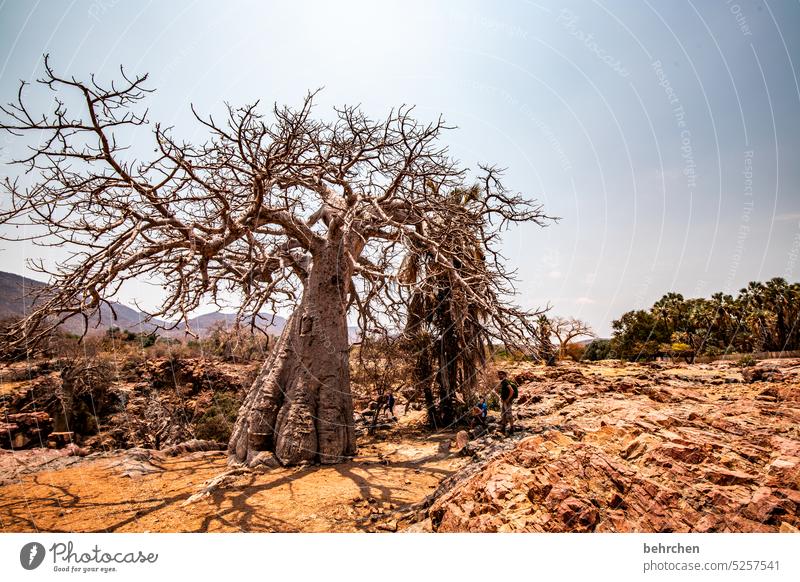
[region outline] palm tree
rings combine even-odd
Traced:
[[[741,340],[742,345],[749,351],[757,351],[763,349],[766,340],[767,314],[763,309],[764,303],[764,288],[761,282],[749,282],[747,286],[739,291],[738,301],[741,321],[746,334]]]
[[[771,330],[769,346],[770,350],[781,351],[786,348],[789,332],[789,328],[787,320],[788,302],[788,285],[784,278],[776,277],[766,282],[764,286],[764,299],[774,317],[774,328]]]
[[[670,334],[679,331],[684,331],[686,310],[685,300],[681,293],[670,292],[666,294],[654,304],[651,311],[661,319]]]
[[[731,348],[735,334],[737,313],[735,300],[731,295],[719,292],[713,294],[709,303],[714,315],[712,326],[716,347],[726,351]]]

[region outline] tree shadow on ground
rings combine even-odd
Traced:
[[[87,488],[82,467],[75,467],[61,480],[63,473],[35,474],[19,480],[17,484],[1,488],[3,499],[0,503],[0,527],[4,531],[71,532],[164,531],[206,532],[211,531],[269,531],[286,532],[315,530],[338,531],[362,531],[368,528],[368,518],[376,504],[401,509],[422,501],[440,481],[456,471],[448,466],[449,453],[429,451],[451,436],[429,435],[425,440],[384,443],[398,446],[386,456],[367,449],[364,455],[339,465],[257,470],[235,477],[232,483],[214,490],[196,502],[184,507],[184,502],[200,489],[193,478],[210,479],[223,473],[226,468],[219,454],[195,457],[188,456],[148,461],[158,472],[122,478],[120,459],[114,459],[104,465],[90,466],[94,488]],[[425,453],[417,457],[403,455],[408,450]],[[9,487],[17,487],[16,495],[10,494]]]

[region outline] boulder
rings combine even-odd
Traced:
[[[592,531],[599,520],[599,514],[596,508],[585,500],[581,500],[574,497],[569,497],[560,503],[556,514],[564,525],[565,530],[570,531]]]
[[[780,522],[782,516],[789,515],[794,515],[796,511],[795,505],[792,501],[778,497],[773,490],[767,487],[760,487],[754,493],[750,501],[743,511],[743,515],[748,518],[763,523],[771,523],[776,524]]]
[[[754,475],[738,471],[733,471],[719,467],[712,467],[705,471],[706,479],[718,485],[725,486],[729,486],[753,483],[758,478]]]
[[[696,464],[701,463],[706,458],[706,454],[700,447],[694,446],[689,446],[672,443],[667,443],[659,447],[658,452],[672,459],[687,463]]]
[[[469,436],[466,430],[461,430],[456,434],[454,443],[453,448],[456,452],[460,452],[468,447],[469,441]]]
[[[782,372],[775,368],[755,366],[743,368],[741,373],[745,382],[750,383],[761,381],[762,382],[780,382],[784,380],[784,376]]]
[[[409,526],[402,530],[403,533],[433,533],[433,527],[432,522],[430,518],[426,518]]]
[[[769,463],[766,470],[771,482],[796,489],[800,489],[800,458],[792,456],[778,456]]]
[[[646,441],[642,438],[638,437],[633,439],[625,445],[620,455],[623,459],[632,460],[640,456],[647,450],[647,446]]]

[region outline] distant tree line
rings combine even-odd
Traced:
[[[594,360],[611,358],[634,359],[652,359],[659,356],[667,356],[692,362],[696,356],[767,351],[788,351],[800,349],[800,283],[789,284],[782,278],[773,278],[766,282],[751,282],[735,296],[720,292],[713,294],[710,299],[700,298],[686,299],[680,293],[668,292],[648,310],[635,310],[627,312],[612,323],[613,337],[609,340],[596,340],[586,348],[583,359]]]

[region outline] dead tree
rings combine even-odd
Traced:
[[[414,381],[419,392],[424,393],[429,426],[435,429],[449,426],[458,421],[463,407],[473,403],[480,377],[480,372],[493,345],[504,344],[514,350],[531,351],[536,339],[535,317],[542,311],[526,312],[501,299],[513,294],[513,278],[494,248],[489,220],[482,210],[482,201],[488,185],[484,183],[456,189],[446,195],[453,205],[461,208],[462,228],[454,229],[452,223],[445,221],[430,227],[437,229],[435,237],[441,249],[447,249],[456,257],[451,268],[442,269],[432,254],[412,250],[405,258],[401,272],[401,281],[412,284],[405,335],[416,354]],[[470,277],[480,272],[475,284],[483,285],[485,295],[493,299],[488,310],[486,304],[476,303],[463,293],[455,277]],[[546,218],[521,216],[520,220],[534,220],[542,226]],[[471,216],[471,221],[463,221],[464,214]]]
[[[246,463],[260,451],[271,450],[284,465],[312,461],[332,464],[356,453],[349,379],[347,313],[352,310],[363,330],[388,327],[403,319],[405,301],[428,277],[403,285],[397,276],[406,252],[427,257],[432,277],[446,276],[453,292],[486,315],[485,331],[504,326],[516,309],[509,305],[500,260],[480,261],[459,256],[459,248],[440,245],[441,235],[477,237],[490,250],[510,221],[545,221],[541,206],[505,190],[494,167],[482,168],[482,197],[466,205],[446,194],[461,188],[469,174],[449,157],[439,138],[447,128],[441,119],[425,124],[412,119],[412,108],[403,106],[376,122],[354,107],[337,108],[331,120],[316,120],[311,116],[314,93],[308,95],[299,109],[274,106],[269,119],[260,113],[257,104],[228,108],[225,120],[194,115],[209,135],[201,145],[184,142],[159,123],[152,125],[152,155],[136,160],[122,140],[149,122],[141,103],[147,95],[146,75],[130,77],[121,68],[119,80],[109,83],[58,76],[45,58],[45,77],[38,82],[55,93],[55,107],[51,111],[33,112],[26,105],[24,83],[15,102],[3,108],[2,129],[29,139],[31,154],[19,160],[36,178],[30,187],[7,179],[9,205],[0,216],[1,223],[31,225],[37,243],[69,249],[69,258],[53,267],[38,261],[33,267],[48,275],[50,285],[27,318],[5,335],[5,349],[27,349],[70,316],[88,318],[109,302],[125,281],[145,277],[163,283],[164,302],[149,315],[181,324],[195,308],[208,303],[222,305],[231,294],[238,294],[239,316],[258,326],[259,314],[292,310],[287,325],[241,406],[229,445],[230,456]]]
[[[559,356],[564,358],[568,344],[574,339],[578,337],[597,337],[588,323],[573,317],[566,318],[564,317],[556,317],[549,319],[551,333],[559,341]]]

